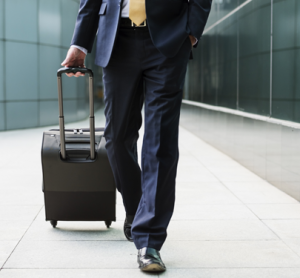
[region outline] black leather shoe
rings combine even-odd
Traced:
[[[138,260],[139,267],[142,271],[151,272],[162,272],[166,270],[166,267],[163,262],[160,256],[160,252],[155,249],[147,247],[138,250],[138,257],[137,262]]]
[[[134,217],[135,216],[127,215],[125,220],[124,223],[123,229],[125,237],[126,237],[128,241],[133,242],[132,236],[131,233],[131,228]]]

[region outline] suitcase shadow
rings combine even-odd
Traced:
[[[51,235],[68,240],[80,240],[84,239],[89,240],[126,240],[122,230],[118,228],[104,228],[106,227],[100,228],[91,229],[81,228],[60,227],[56,227],[51,229]]]

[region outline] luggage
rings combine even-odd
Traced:
[[[85,68],[60,68],[57,73],[58,80],[59,118],[59,125],[60,129],[43,132],[42,153],[43,187],[45,206],[46,220],[50,220],[53,227],[56,227],[58,221],[105,221],[106,226],[109,227],[112,221],[116,221],[116,189],[113,174],[108,159],[105,147],[105,139],[103,135],[104,128],[99,128],[95,129],[94,124],[93,80],[93,72]],[[64,125],[62,88],[61,76],[63,73],[78,72],[89,74],[89,95],[90,117],[90,129],[69,129],[65,130]]]

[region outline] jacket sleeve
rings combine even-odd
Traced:
[[[77,45],[87,49],[89,53],[92,51],[92,48],[98,27],[100,5],[101,6],[103,0],[80,0],[80,6],[77,18],[74,32],[72,40],[70,45]]]
[[[195,37],[199,40],[204,30],[211,8],[212,0],[190,0],[189,3],[188,24],[187,29],[188,27],[188,32],[189,34],[194,36]]]

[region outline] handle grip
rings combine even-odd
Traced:
[[[90,77],[93,77],[93,71],[91,69],[78,67],[70,68],[72,67],[63,67],[65,68],[60,68],[57,72],[57,77],[62,77],[60,76],[64,73],[72,73],[77,74],[75,73],[80,72],[85,74],[89,74]]]

